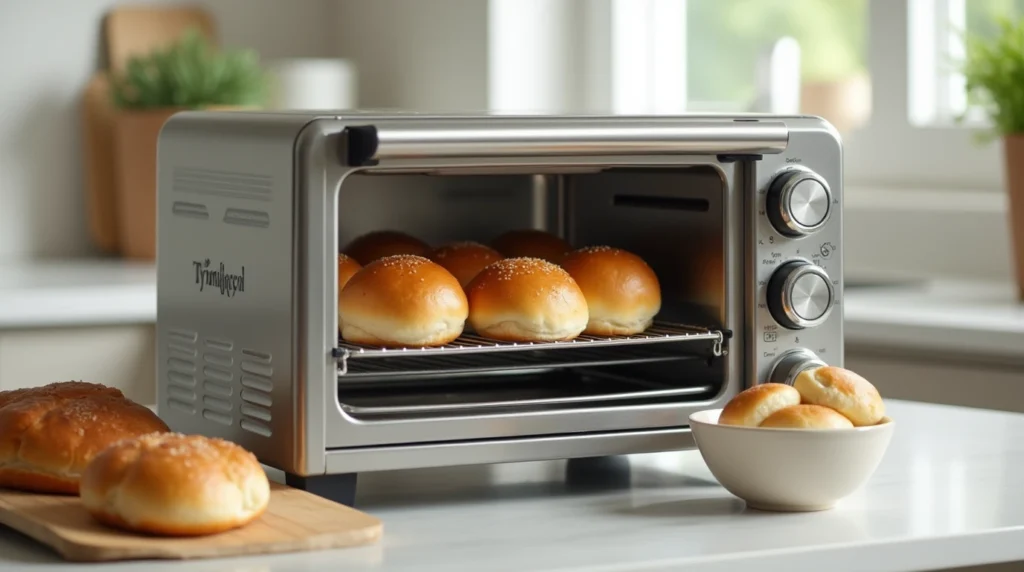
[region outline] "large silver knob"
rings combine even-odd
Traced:
[[[796,260],[782,265],[772,276],[768,283],[767,296],[767,303],[770,313],[779,324],[789,329],[800,329],[818,326],[828,318],[834,303],[834,288],[828,275],[822,268],[805,260]]]
[[[822,177],[811,171],[804,168],[797,168],[778,174],[769,187],[766,199],[766,213],[773,226],[779,233],[789,237],[801,237],[815,232],[827,223],[831,214],[832,194],[827,182]]]
[[[792,385],[799,374],[804,371],[811,368],[825,366],[826,364],[821,360],[811,351],[804,349],[796,349],[785,353],[777,360],[769,374],[767,382]]]

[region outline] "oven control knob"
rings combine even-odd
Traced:
[[[832,194],[827,182],[814,172],[801,168],[784,172],[776,176],[769,187],[766,199],[766,213],[774,228],[781,234],[794,238],[808,235],[818,230],[826,224],[832,212]]]
[[[768,309],[775,320],[781,325],[789,329],[800,329],[818,326],[827,319],[833,306],[835,292],[829,276],[822,268],[804,259],[784,263],[772,276],[768,283],[767,300]]]
[[[766,381],[772,383],[779,383],[792,385],[799,374],[804,371],[811,368],[825,366],[826,364],[821,360],[811,351],[804,349],[797,349],[786,352],[776,361],[771,370]]]

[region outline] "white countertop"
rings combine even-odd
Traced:
[[[90,326],[116,324],[156,323],[156,273],[154,264],[125,262],[118,260],[86,260],[72,261],[59,260],[55,261],[0,264],[0,330],[24,328]]]
[[[881,467],[863,489],[829,512],[789,514],[752,511],[715,483],[696,451],[636,456],[627,464],[608,461],[604,470],[588,469],[579,480],[566,480],[564,461],[408,471],[362,475],[358,505],[384,521],[384,537],[379,545],[352,549],[247,558],[172,562],[133,562],[102,566],[104,570],[128,572],[282,571],[287,570],[533,570],[566,571],[683,570],[701,572],[756,569],[760,572],[921,570],[1024,560],[1024,438],[1024,415],[891,401],[888,408],[898,427]],[[52,553],[24,537],[0,527],[0,571],[71,571],[96,569],[92,566],[61,563]]]

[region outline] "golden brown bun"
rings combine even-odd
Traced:
[[[363,267],[354,259],[342,253],[338,253],[338,284],[339,294],[344,287],[354,274]]]
[[[642,332],[650,327],[661,306],[661,291],[657,276],[647,263],[640,257],[624,250],[603,246],[592,246],[571,252],[562,260],[561,265],[574,279],[584,294],[589,308],[589,321],[584,333],[603,336],[618,335],[630,335]]]
[[[107,446],[119,440],[153,432],[169,430],[166,424],[147,408],[129,400],[117,389],[98,384],[82,382],[57,382],[42,387],[0,392],[0,486],[42,493],[74,494],[78,492],[80,475],[90,461]]]
[[[240,446],[220,439],[169,433],[160,433],[124,440],[104,450],[91,462],[82,475],[80,496],[85,509],[101,523],[131,531],[174,536],[192,536],[218,533],[245,525],[262,515],[268,506],[270,495],[269,483],[265,473],[255,457]]]
[[[402,232],[387,230],[381,230],[368,233],[358,237],[348,244],[343,252],[364,266],[376,260],[390,256],[404,254],[408,255],[427,256],[431,248],[424,242],[414,237]]]
[[[811,404],[800,404],[784,408],[771,415],[763,421],[760,427],[765,428],[821,429],[844,429],[853,427],[852,422],[841,414],[830,408]]]
[[[537,258],[558,264],[571,249],[570,245],[562,239],[548,232],[530,229],[508,231],[492,241],[491,246],[507,258]]]
[[[431,253],[430,259],[447,269],[458,281],[465,288],[476,275],[488,265],[504,258],[499,252],[489,247],[476,242],[466,241],[447,244],[436,249]]]
[[[877,424],[885,416],[885,406],[877,389],[868,381],[854,372],[838,367],[825,366],[806,370],[800,373],[794,381],[794,386],[802,396],[803,402],[828,407],[837,411],[847,417],[856,426],[868,426]]]
[[[407,255],[399,255],[380,259],[365,266],[352,277],[339,296],[339,322],[343,339],[352,343],[386,347],[416,347],[444,345],[454,340],[462,333],[469,310],[466,294],[456,278],[441,266],[423,257]]]
[[[726,425],[737,425],[749,427],[758,427],[771,415],[782,409],[799,404],[801,399],[798,391],[789,385],[774,383],[764,383],[749,388],[739,393],[730,400],[723,409],[719,418],[719,424]]]
[[[553,263],[534,258],[507,258],[491,264],[478,274],[466,289],[470,305],[469,324],[480,335],[499,340],[521,342],[540,341],[559,341],[575,339],[584,329],[588,321],[588,309],[585,297],[579,287],[566,271]]]

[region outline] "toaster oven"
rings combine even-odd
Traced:
[[[585,116],[458,116],[376,113],[183,112],[171,117],[160,134],[158,157],[158,413],[174,430],[226,438],[247,447],[266,465],[283,470],[289,483],[350,504],[357,473],[417,467],[599,457],[693,447],[687,416],[697,410],[720,407],[744,387],[768,381],[790,383],[797,373],[816,364],[842,365],[842,147],[835,129],[817,117],[764,115],[655,117]],[[606,245],[627,249],[645,259],[660,279],[663,302],[653,327],[641,334],[615,337],[582,336],[570,342],[503,343],[467,334],[443,347],[388,349],[350,345],[339,338],[337,254],[349,241],[368,232],[383,229],[404,231],[434,245],[463,240],[485,241],[512,229],[544,229],[578,246]]]

